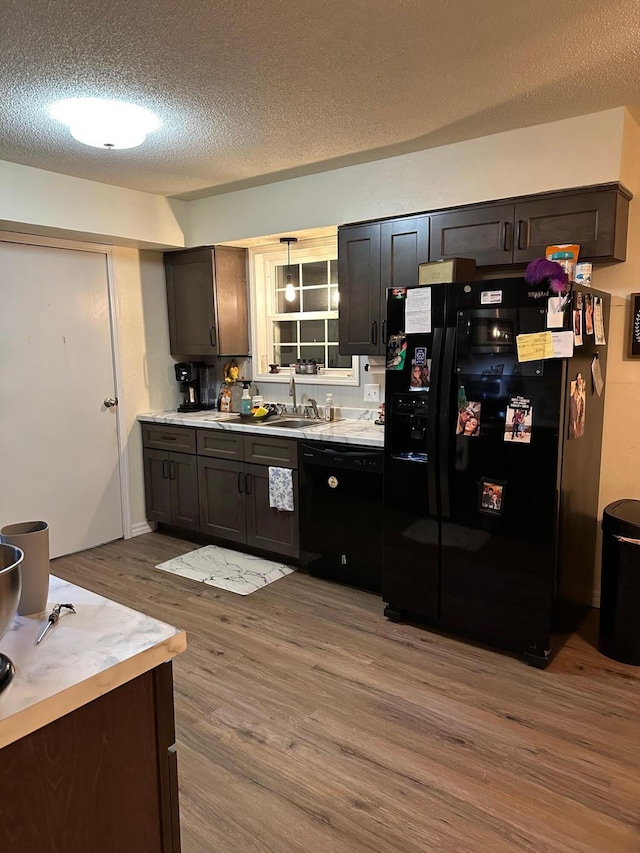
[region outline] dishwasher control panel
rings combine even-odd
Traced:
[[[312,444],[300,442],[299,455],[300,466],[316,466],[329,467],[337,469],[364,470],[373,473],[377,472],[382,473],[383,467],[383,453],[382,449],[354,446],[335,445],[316,442]]]

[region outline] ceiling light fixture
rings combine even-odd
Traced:
[[[281,243],[287,243],[287,272],[286,276],[285,299],[289,302],[293,302],[296,297],[295,289],[291,272],[290,249],[290,244],[298,242],[296,237],[283,237],[279,239]]]
[[[137,147],[145,141],[147,133],[157,130],[160,125],[158,117],[149,110],[130,103],[93,98],[70,98],[56,102],[50,106],[49,111],[52,118],[68,126],[73,138],[84,144],[100,148],[113,149],[123,149]]]

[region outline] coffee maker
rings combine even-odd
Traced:
[[[200,372],[201,362],[181,362],[174,365],[175,369],[176,379],[180,384],[180,389],[181,399],[178,408],[178,412],[193,412],[198,411],[202,408],[200,392]]]

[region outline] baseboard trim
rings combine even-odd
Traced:
[[[131,538],[141,535],[155,531],[155,523],[152,522],[153,526],[146,522],[142,522],[132,525],[131,530]]]

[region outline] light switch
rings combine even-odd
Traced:
[[[372,402],[379,402],[380,398],[380,384],[364,384],[364,400]]]

